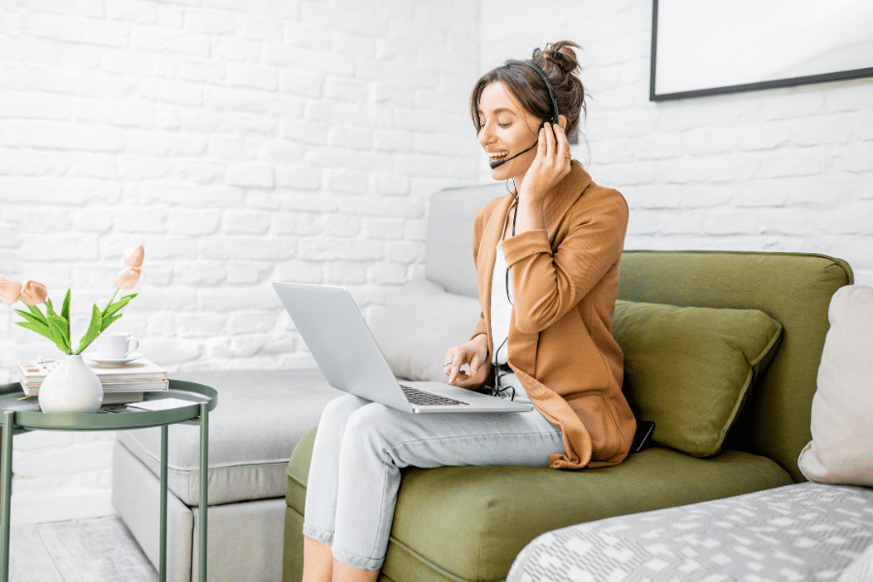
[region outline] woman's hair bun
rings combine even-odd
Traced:
[[[580,68],[574,48],[580,48],[578,44],[567,40],[547,44],[541,53],[545,61],[550,62],[557,66],[564,74],[571,74],[580,69]],[[540,50],[536,49],[533,56],[535,57]]]

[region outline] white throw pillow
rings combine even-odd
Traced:
[[[369,323],[372,333],[396,376],[417,381],[447,381],[443,368],[446,353],[450,347],[466,343],[477,325],[481,311],[478,299],[448,293],[438,285],[424,279],[415,279],[406,284],[387,300],[385,308],[375,311]]]
[[[873,486],[873,288],[859,285],[840,288],[832,298],[829,309],[830,328],[827,334],[817,378],[817,390],[812,401],[811,420],[812,441],[803,449],[798,460],[799,468],[807,479],[824,483],[869,486]]]

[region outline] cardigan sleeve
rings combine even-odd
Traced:
[[[570,211],[572,224],[566,236],[557,243],[554,252],[546,231],[536,230],[525,232],[504,241],[502,246],[510,272],[514,300],[515,326],[523,333],[538,333],[554,324],[591,291],[611,266],[620,259],[627,227],[628,209],[623,197],[615,190],[603,189],[599,192],[586,192]]]

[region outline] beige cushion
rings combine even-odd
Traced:
[[[836,484],[873,486],[873,288],[859,285],[842,287],[833,296],[829,309],[830,328],[827,334],[817,378],[817,390],[813,399],[811,414],[812,441],[802,450],[797,464],[804,476],[813,481]]]
[[[477,324],[481,311],[479,300],[445,292],[442,287],[424,279],[414,279],[388,298],[385,308],[374,313],[369,322],[369,326],[393,372],[396,376],[416,381],[447,381],[442,371],[447,349],[467,342]]]
[[[655,422],[653,441],[697,457],[711,456],[719,452],[729,429],[736,419],[755,380],[770,362],[778,349],[782,325],[760,310],[748,309],[685,307],[648,303],[637,303],[618,300],[614,314],[612,331],[625,355],[624,392],[638,419]]]

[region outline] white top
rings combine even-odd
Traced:
[[[491,293],[491,320],[493,343],[498,363],[503,364],[508,362],[508,347],[506,342],[511,320],[512,306],[507,295],[506,279],[508,267],[500,244],[498,244],[492,280]],[[511,297],[511,289],[509,292]]]
[[[512,314],[512,305],[509,299],[512,295],[511,288],[507,291],[507,266],[501,244],[498,244],[492,278],[491,299],[491,320],[494,348],[497,352],[496,357],[498,364],[506,364],[508,360],[508,335]],[[502,397],[507,398],[511,393],[515,402],[531,402],[520,380],[514,372],[500,372],[500,387],[513,387],[513,391],[504,393]]]
[[[492,276],[491,295],[491,321],[493,345],[496,352],[497,364],[505,364],[508,360],[508,344],[507,339],[512,315],[511,290],[508,285],[508,268],[502,248],[502,242],[510,215],[507,215],[507,219],[504,223],[499,243],[497,244],[495,262]]]

